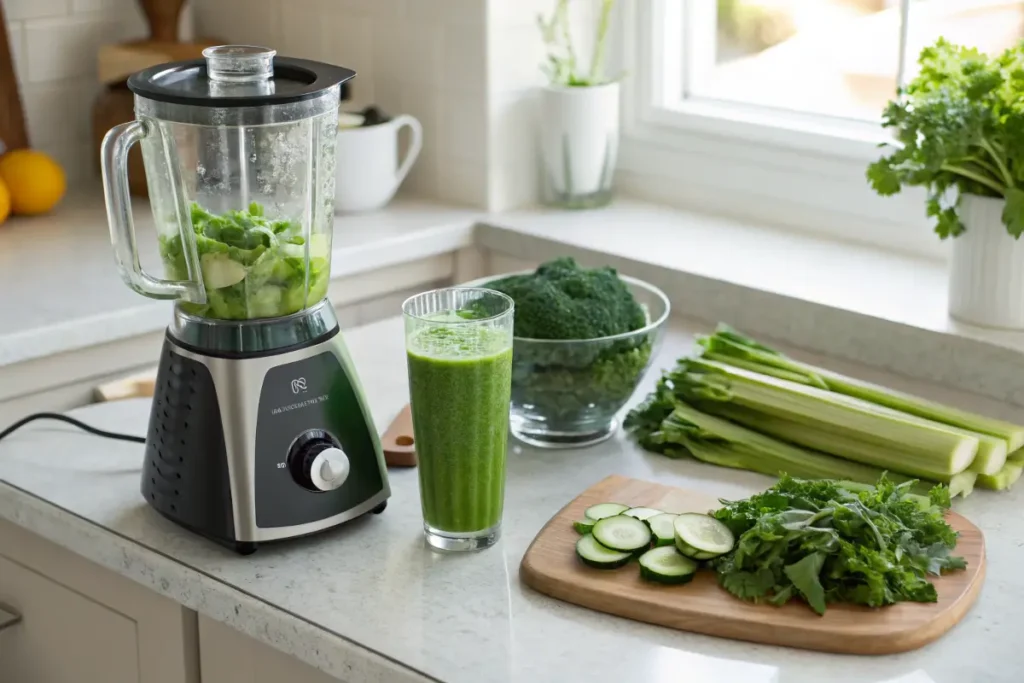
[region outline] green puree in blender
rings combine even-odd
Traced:
[[[477,325],[455,325],[418,330],[409,342],[408,365],[416,448],[419,462],[423,516],[429,527],[448,532],[471,532],[487,529],[499,523],[502,513],[510,396],[512,348],[507,333]]]

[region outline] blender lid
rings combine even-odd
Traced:
[[[357,75],[352,70],[316,61],[276,56],[276,50],[262,47],[242,45],[226,45],[206,48],[203,52],[205,58],[158,65],[133,74],[127,81],[128,88],[138,96],[157,101],[203,107],[244,107],[276,105],[312,99]]]

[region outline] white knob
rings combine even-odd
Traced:
[[[321,491],[329,491],[339,488],[346,481],[350,471],[350,464],[349,460],[343,451],[337,448],[327,448],[317,454],[310,466],[310,478],[314,486]]]

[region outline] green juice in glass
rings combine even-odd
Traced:
[[[503,507],[512,359],[511,337],[505,330],[455,322],[449,325],[434,327],[427,326],[413,332],[407,343],[409,381],[423,514],[428,530],[459,535],[494,529],[500,524]]]

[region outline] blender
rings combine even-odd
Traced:
[[[370,512],[382,512],[390,493],[381,446],[328,296],[334,212],[335,153],[340,85],[354,76],[354,71],[314,61],[277,57],[274,50],[252,46],[217,46],[204,50],[204,59],[158,65],[130,76],[127,85],[134,94],[136,119],[109,130],[101,146],[103,180],[110,231],[120,273],[127,285],[143,296],[176,302],[160,358],[146,441],[141,493],[153,508],[176,523],[245,554],[254,551],[259,543],[315,533]],[[140,263],[130,204],[127,170],[129,149],[140,143],[165,278],[149,275]]]

